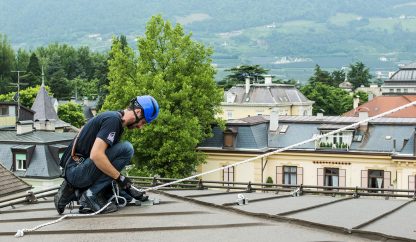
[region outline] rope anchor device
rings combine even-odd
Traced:
[[[292,145],[287,146],[267,153],[225,166],[221,167],[208,171],[185,178],[177,180],[156,186],[141,190],[134,187],[133,188],[139,191],[143,191],[145,192],[155,190],[182,182],[197,178],[208,174],[220,171],[243,164],[279,153],[302,145],[311,142],[321,139],[348,129],[353,128],[359,125],[366,123],[370,121],[384,116],[407,108],[411,106],[416,105],[416,101],[403,105],[385,112],[369,118],[360,121],[333,131],[320,135],[318,135],[310,139],[305,140]],[[58,219],[54,221],[43,224],[35,227],[31,229],[22,229],[17,231],[15,237],[20,237],[24,235],[24,232],[34,231],[42,227],[59,222],[60,221],[67,217],[84,216],[93,216],[103,211],[110,203],[110,202],[98,211],[94,213],[88,214],[69,214],[65,215]],[[242,202],[245,197],[243,196],[238,197]],[[152,205],[157,204],[154,199],[153,201]]]

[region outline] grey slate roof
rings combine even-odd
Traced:
[[[400,152],[402,150],[405,138],[406,140],[413,139],[415,127],[411,125],[409,126],[385,125],[369,125],[368,134],[364,138],[362,142],[352,142],[351,150],[368,151],[383,152],[393,152],[393,140],[396,140],[396,151]],[[387,135],[391,137],[391,139],[386,139]]]
[[[288,126],[287,130],[284,134],[279,133],[273,134],[275,133],[269,133],[269,147],[274,148],[281,148],[298,143],[305,140],[312,138],[314,134],[319,134],[319,129],[318,131],[319,124],[311,124],[293,123],[287,124]],[[305,144],[297,147],[296,149],[314,149],[315,147],[314,143],[312,142]]]
[[[28,184],[16,176],[0,163],[0,198],[8,195],[13,194],[31,189],[31,185]]]
[[[0,131],[0,163],[10,170],[12,167],[13,160],[11,148],[18,148],[23,149],[35,145],[35,149],[28,165],[26,171],[16,171],[15,174],[22,177],[56,178],[60,176],[61,172],[58,164],[57,155],[50,153],[53,151],[48,147],[51,145],[60,148],[66,147],[72,140],[75,137],[76,133],[62,133],[43,131],[37,131],[17,136],[15,131]]]
[[[35,121],[36,120],[50,120],[54,119],[57,120],[59,119],[55,110],[52,103],[52,99],[48,94],[46,90],[44,85],[43,84],[40,88],[35,100],[33,104],[31,109],[36,112],[34,116]]]
[[[400,81],[416,81],[416,63],[412,63],[402,67],[391,76],[390,79],[386,80],[386,83],[387,85],[392,82],[394,83]]]
[[[262,151],[269,149],[283,148],[315,137],[320,134],[321,130],[335,130],[360,121],[359,117],[327,117],[305,116],[279,116],[279,127],[277,132],[269,132],[268,128],[269,124],[269,116],[257,116],[235,120],[229,120],[226,127],[237,127],[237,133],[236,150],[255,149]],[[391,153],[395,155],[402,155],[413,156],[413,145],[415,136],[416,118],[378,118],[368,123],[368,129],[361,142],[353,141],[349,149],[350,152],[377,152]],[[222,131],[216,128],[214,133],[214,137],[206,139],[198,148],[213,148],[222,149],[223,145],[223,136]],[[315,142],[311,142],[292,148],[298,150],[315,150]],[[286,132],[281,132],[283,126],[286,126]],[[395,139],[396,144],[395,149],[393,143]],[[348,130],[355,131],[355,127]]]
[[[262,150],[267,149],[267,144],[268,122],[261,116],[254,116],[236,120],[230,120],[227,124],[227,128],[235,130],[236,134],[236,138],[235,149],[249,149]],[[214,137],[206,139],[199,145],[199,147],[214,148],[222,148],[224,135],[222,130],[218,127],[213,128]]]
[[[262,149],[267,148],[267,133],[268,125],[266,124],[257,124],[259,125],[248,126],[244,126],[238,127],[238,131],[236,144],[236,148],[247,149]]]
[[[17,135],[15,131],[6,131],[0,130],[0,144],[6,143],[9,144],[13,143],[16,144],[33,144],[50,143],[64,141],[71,141],[76,134],[72,132],[62,132],[64,133],[45,131],[36,131],[28,133],[21,135]]]
[[[236,97],[233,103],[236,104],[270,104],[293,103],[311,103],[300,91],[293,86],[289,85],[273,84],[266,85],[260,84],[252,84],[248,94],[245,93],[245,85],[240,85],[234,86],[224,93],[224,100],[227,101],[227,93],[232,93],[236,95]]]

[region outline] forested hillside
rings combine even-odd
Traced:
[[[348,1],[344,0],[304,0],[290,1],[278,0],[248,1],[242,0],[224,1],[220,0],[200,1],[193,0],[149,1],[125,0],[121,1],[107,0],[80,0],[66,1],[44,0],[2,0],[0,4],[0,32],[7,35],[14,47],[31,48],[57,41],[77,45],[88,45],[94,50],[104,50],[109,48],[111,35],[126,34],[130,43],[139,35],[143,35],[145,24],[151,16],[158,13],[175,23],[182,23],[187,31],[192,31],[195,38],[203,41],[214,47],[217,55],[243,56],[264,55],[311,55],[404,52],[415,52],[416,48],[412,41],[416,36],[416,2],[401,0],[369,0],[365,1],[357,0]]]

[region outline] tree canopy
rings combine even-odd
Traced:
[[[20,104],[26,107],[31,108],[36,98],[37,93],[39,92],[40,86],[39,84],[38,86],[32,87],[28,87],[24,89],[20,90],[19,94],[20,98]],[[4,94],[0,94],[0,101],[5,101],[10,102],[17,101],[15,100],[16,94],[16,92],[9,92],[11,93]],[[48,86],[45,86],[46,89],[51,96],[53,95]]]
[[[72,102],[69,102],[58,106],[58,114],[57,112],[59,119],[60,119],[78,128],[85,124],[85,117],[83,113],[82,106],[76,103]]]
[[[306,85],[301,88],[301,92],[310,100],[315,101],[313,108],[313,114],[319,113],[323,113],[326,115],[340,115],[352,109],[353,105],[353,99],[351,95],[346,91],[342,90],[341,88],[337,88],[320,82],[310,83]]]
[[[165,21],[161,16],[153,16],[146,26],[145,35],[138,38],[138,53],[137,57],[131,48],[123,46],[120,39],[114,39],[109,62],[109,92],[104,103],[104,109],[117,109],[124,108],[132,97],[148,94],[154,96],[160,105],[160,114],[156,120],[142,129],[126,133],[127,138],[133,143],[136,151],[135,156],[139,170],[149,175],[160,175],[166,177],[181,177],[190,175],[204,160],[204,154],[195,150],[197,146],[203,139],[212,136],[212,125],[220,121],[215,119],[215,114],[220,111],[220,103],[223,97],[221,90],[217,88],[214,78],[215,71],[211,64],[212,49],[206,47],[202,44],[192,40],[190,34],[185,34],[181,25],[172,26],[169,21]]]
[[[361,85],[365,86],[369,86],[371,78],[373,77],[370,73],[369,68],[365,66],[362,62],[357,62],[353,64],[350,64],[350,70],[348,73],[348,81],[351,82],[354,88],[355,89],[361,86]]]
[[[236,84],[241,84],[245,83],[245,77],[249,77],[255,82],[259,83],[263,81],[264,79],[263,75],[268,73],[269,70],[263,68],[262,66],[258,65],[243,65],[235,67],[228,69],[224,70],[232,73],[228,75],[221,81],[217,84],[224,86],[225,89],[228,89]]]

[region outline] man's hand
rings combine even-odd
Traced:
[[[120,174],[120,175],[116,180],[121,189],[127,189],[131,187],[132,183],[132,181],[128,178]]]

